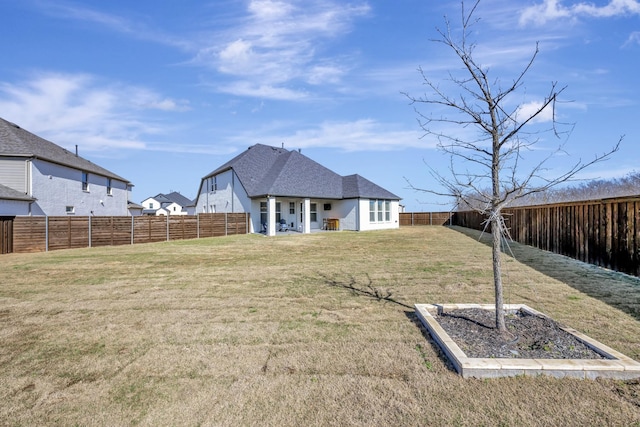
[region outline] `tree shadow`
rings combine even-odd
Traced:
[[[509,247],[506,251],[507,255],[547,276],[562,282],[579,291],[603,302],[630,315],[640,321],[640,278],[617,272],[579,261],[566,256],[553,253],[515,242],[508,242]],[[488,246],[491,246],[491,235],[480,231],[461,227],[451,227],[451,229],[476,240]]]
[[[372,279],[366,274],[366,283],[360,284],[356,278],[352,275],[348,275],[346,280],[318,272],[317,274],[323,279],[328,286],[340,288],[348,291],[353,295],[365,297],[378,302],[389,303],[395,304],[409,310],[403,310],[405,317],[419,329],[422,335],[448,369],[453,372],[457,372],[454,366],[435,340],[431,336],[428,330],[422,323],[416,314],[414,306],[401,301],[393,297],[393,292],[388,289],[382,289],[374,286]]]
[[[351,275],[349,275],[346,281],[318,272],[317,274],[323,279],[327,285],[344,289],[349,291],[354,295],[364,296],[381,302],[388,302],[399,305],[406,308],[413,309],[412,305],[407,304],[392,297],[393,293],[390,289],[382,289],[374,286],[371,278],[365,274],[367,281],[365,284],[359,284],[355,277]]]

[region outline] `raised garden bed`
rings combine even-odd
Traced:
[[[640,363],[608,347],[573,329],[557,324],[547,316],[525,305],[517,304],[504,305],[512,321],[517,321],[519,317],[533,316],[538,323],[530,323],[530,329],[535,328],[537,333],[548,327],[550,332],[548,340],[532,333],[528,335],[525,331],[515,332],[512,342],[491,343],[488,339],[475,336],[484,329],[490,329],[482,316],[474,318],[473,311],[484,310],[491,313],[490,320],[493,316],[494,308],[493,304],[415,304],[417,316],[454,366],[455,370],[465,378],[481,378],[504,377],[522,375],[547,375],[556,377],[632,379],[640,377]],[[446,327],[463,328],[466,321],[470,330],[465,332],[466,337],[453,338],[437,320],[439,316],[450,314],[455,312],[460,313],[453,316],[454,324]],[[470,358],[460,347],[467,348]]]

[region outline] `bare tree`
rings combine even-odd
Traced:
[[[543,100],[532,110],[525,110],[522,104],[509,106],[515,95],[523,89],[523,80],[533,65],[539,51],[537,43],[529,60],[513,81],[503,87],[500,80],[489,76],[489,70],[474,59],[475,43],[469,42],[472,26],[479,21],[474,15],[481,0],[477,0],[468,12],[463,2],[461,9],[462,25],[459,38],[454,38],[450,22],[445,18],[446,30],[437,30],[441,38],[433,40],[451,49],[463,66],[462,78],[449,72],[446,80],[453,84],[453,92],[446,90],[427,76],[423,69],[418,69],[429,92],[419,97],[405,94],[414,106],[424,136],[437,138],[439,150],[449,156],[449,173],[446,177],[430,166],[431,173],[441,185],[443,190],[426,189],[410,186],[417,190],[450,197],[473,208],[488,217],[487,221],[492,233],[492,253],[495,296],[496,328],[502,333],[506,333],[501,266],[502,238],[508,236],[501,210],[519,198],[544,191],[570,179],[587,167],[605,159],[618,150],[620,141],[609,151],[587,162],[580,160],[552,179],[546,176],[545,163],[553,156],[563,151],[563,143],[558,144],[558,149],[525,172],[521,164],[524,154],[540,141],[540,133],[548,132],[559,138],[570,133],[559,130],[564,127],[555,119],[557,97],[566,89],[553,82]],[[538,121],[551,113],[550,128],[540,130]],[[442,129],[444,125],[453,125],[460,131],[455,134]],[[425,105],[432,110],[430,114],[421,113],[417,105]]]

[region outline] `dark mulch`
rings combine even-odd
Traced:
[[[559,327],[558,323],[548,318],[532,315],[519,311],[506,315],[506,325],[509,332],[509,337],[502,336],[495,328],[495,311],[480,309],[459,309],[443,313],[434,317],[468,357],[477,358],[568,359],[605,359],[605,358]]]

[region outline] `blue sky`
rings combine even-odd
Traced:
[[[431,80],[446,83],[447,71],[460,71],[459,59],[435,40],[447,16],[455,29],[460,23],[460,1],[303,0],[299,1],[233,0],[162,2],[146,0],[128,1],[1,0],[3,60],[0,64],[0,116],[73,151],[76,143],[82,156],[128,179],[135,185],[131,198],[137,203],[158,193],[177,191],[192,199],[203,176],[256,142],[298,150],[341,175],[360,174],[400,196],[409,211],[446,210],[448,200],[408,189],[407,179],[420,188],[432,188],[435,184],[424,163],[446,175],[447,161],[435,150],[436,140],[422,136],[414,111],[403,92],[418,96],[426,89],[417,68],[421,66]],[[557,155],[549,168],[550,175],[578,159],[588,160],[614,145],[621,135],[626,135],[620,150],[611,159],[587,170],[581,178],[613,178],[639,170],[640,102],[640,1],[483,0],[476,13],[481,20],[474,28],[475,59],[490,69],[490,75],[509,84],[526,63],[539,41],[540,53],[517,101],[525,106],[541,101],[553,81],[566,88],[557,107],[558,120],[576,125],[568,139],[541,138],[539,148],[527,154],[526,161],[533,165],[560,143],[565,143],[566,154]]]

